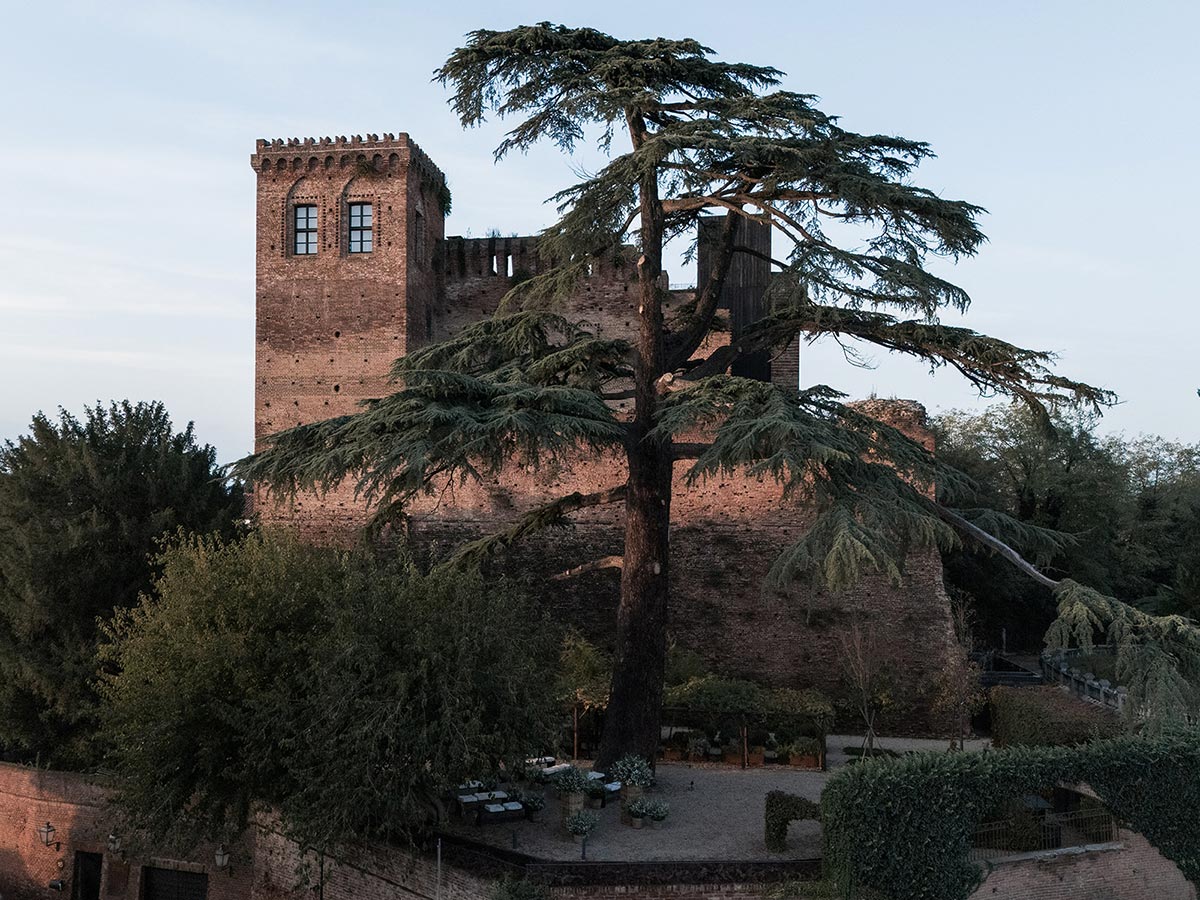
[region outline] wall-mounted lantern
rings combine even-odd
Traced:
[[[60,846],[61,842],[55,840],[55,836],[56,830],[48,820],[44,825],[38,827],[37,832],[43,844],[48,847],[53,845],[56,851],[60,850]]]
[[[219,845],[215,851],[214,858],[215,865],[217,869],[222,870],[228,868],[230,861],[230,854],[223,845]]]
[[[116,854],[120,852],[121,846],[120,836],[115,833],[109,833],[107,840],[107,849],[112,854]]]

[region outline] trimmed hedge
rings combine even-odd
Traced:
[[[786,848],[786,839],[789,825],[793,820],[804,819],[820,820],[820,804],[803,797],[778,790],[772,790],[766,795],[764,815],[765,821],[765,841],[767,849],[773,852],[784,852]]]
[[[1081,744],[1091,740],[1117,737],[1126,731],[1125,723],[1115,713],[1077,698],[1058,687],[1050,685],[1035,687],[994,687],[990,697],[993,743],[998,747],[1033,746],[1067,746]]]
[[[973,834],[984,816],[1005,802],[1061,783],[1089,785],[1119,819],[1138,831],[1194,883],[1200,881],[1200,733],[1196,729],[1148,737],[1127,737],[1070,747],[1015,748],[988,753],[914,753],[897,760],[869,761],[841,770],[824,789],[821,805],[827,875],[847,894],[860,888],[874,889],[893,900],[964,900],[983,882],[984,870],[968,859]]]

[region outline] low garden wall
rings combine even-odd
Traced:
[[[1013,858],[994,864],[980,888],[972,896],[973,900],[1112,900],[1197,900],[1197,890],[1182,874],[1177,866],[1165,858],[1140,835],[1122,829],[1116,843],[1095,848],[1080,848]]]

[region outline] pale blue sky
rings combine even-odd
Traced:
[[[782,67],[788,88],[821,95],[823,108],[854,130],[892,132],[932,142],[940,158],[922,168],[921,183],[989,208],[982,225],[991,239],[977,258],[959,265],[953,275],[975,298],[968,324],[1015,342],[1060,352],[1063,373],[1113,388],[1123,397],[1104,427],[1200,441],[1196,237],[1200,4],[1193,2],[793,2],[657,4],[619,0],[597,4],[499,3],[20,3],[4,0],[0,44],[0,200],[0,440],[24,432],[32,412],[114,398],[162,399],[180,425],[190,418],[226,461],[250,450],[252,423],[254,182],[247,162],[256,138],[408,131],[449,176],[455,198],[447,233],[533,232],[552,218],[542,200],[572,178],[571,164],[549,149],[493,166],[490,153],[503,131],[495,124],[464,134],[429,75],[467,31],[549,19],[597,27],[622,36],[693,36],[725,57]],[[803,378],[849,391],[919,398],[932,409],[976,404],[970,389],[948,374],[930,379],[922,367],[883,355],[873,371],[850,370],[836,350],[816,348],[804,357]]]

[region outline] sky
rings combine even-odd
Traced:
[[[554,220],[545,199],[600,159],[592,149],[571,160],[549,146],[493,164],[491,153],[505,132],[502,122],[463,132],[431,74],[468,31],[548,20],[594,27],[622,37],[695,37],[724,57],[784,69],[784,88],[820,95],[822,108],[850,130],[897,134],[930,142],[938,157],[922,166],[915,180],[945,196],[981,204],[988,241],[976,257],[944,270],[974,298],[963,324],[1024,346],[1056,351],[1062,374],[1116,390],[1122,402],[1105,415],[1103,430],[1200,441],[1196,221],[1200,198],[1197,174],[1200,5],[1190,0],[1002,2],[713,2],[497,3],[175,2],[31,3],[0,0],[0,203],[0,441],[26,433],[32,414],[122,398],[163,401],[178,425],[194,420],[199,437],[228,462],[251,450],[253,412],[254,178],[247,161],[256,139],[407,131],[448,175],[455,201],[446,234],[532,233]],[[802,382],[829,384],[851,395],[917,398],[932,411],[984,405],[959,377],[878,353],[870,369],[848,367],[837,348],[816,345],[802,354]],[[671,282],[695,280],[676,259]]]

